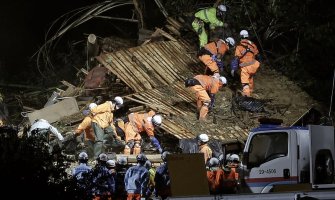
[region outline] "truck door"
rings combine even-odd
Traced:
[[[297,179],[296,170],[294,170],[295,174],[292,174],[292,156],[296,157],[296,149],[292,143],[296,144],[296,132],[289,130],[282,130],[278,131],[272,131],[253,134],[247,142],[245,151],[247,151],[248,158],[247,167],[249,172],[248,177],[245,178],[245,182],[250,190],[254,193],[265,193],[270,192],[274,185],[283,184],[290,184],[297,183]],[[291,153],[293,149],[295,149],[295,153]]]
[[[311,179],[310,180],[313,188],[335,188],[334,175],[334,133],[334,126],[329,126],[309,125],[310,143],[310,175]]]

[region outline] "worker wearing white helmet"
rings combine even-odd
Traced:
[[[235,40],[231,37],[227,37],[226,39],[219,39],[216,41],[210,42],[201,47],[198,53],[198,58],[203,62],[206,67],[206,69],[208,68],[210,69],[212,74],[216,73],[223,72],[224,68],[224,56],[229,50],[233,49],[233,48],[235,44]]]
[[[193,92],[195,93],[197,100],[197,106],[199,114],[199,120],[205,120],[210,109],[213,109],[215,102],[215,95],[219,90],[222,87],[227,85],[227,81],[225,77],[216,75],[212,76],[204,75],[198,75],[191,79],[187,79],[185,82],[185,87],[190,87]]]
[[[260,56],[259,51],[256,44],[249,40],[249,35],[248,31],[244,30],[241,30],[240,33],[241,40],[235,49],[235,57],[231,62],[231,74],[234,78],[235,73],[239,68],[241,69],[240,76],[242,88],[242,92],[244,96],[251,96],[252,93],[254,89],[254,82],[253,78],[255,74],[260,66]]]
[[[103,141],[106,140],[112,143],[116,146],[124,146],[124,143],[118,135],[117,135],[115,126],[114,125],[114,119],[113,112],[121,107],[123,103],[123,98],[116,96],[113,101],[106,101],[105,103],[98,105],[94,103],[89,104],[90,114],[86,116],[82,122],[75,131],[75,136],[80,135],[84,130],[86,134],[91,133],[90,129],[92,129],[94,134],[94,158],[97,158],[100,154],[104,152],[104,148]]]
[[[214,30],[217,27],[227,27],[227,24],[223,22],[226,15],[227,9],[226,5],[221,4],[216,7],[212,7],[203,9],[199,11],[194,14],[194,21],[192,22],[192,26],[194,30],[198,35],[199,39],[199,46],[200,48],[204,46],[204,45],[208,43],[208,37],[207,32],[205,29],[205,24],[209,24],[210,30]]]
[[[138,154],[141,152],[141,148],[140,144],[142,139],[141,137],[141,133],[146,133],[149,137],[153,146],[154,146],[161,154],[162,150],[160,143],[155,136],[154,132],[155,128],[161,126],[162,122],[163,119],[161,115],[157,114],[152,110],[151,111],[144,113],[137,112],[128,114],[128,122],[124,123],[124,127],[120,127],[125,133],[125,138],[126,144],[124,154]]]
[[[210,147],[209,147],[207,143],[208,143],[209,139],[208,135],[204,133],[203,133],[197,136],[198,149],[199,147],[199,153],[203,153],[204,155],[204,159],[205,165],[212,157],[212,151]]]

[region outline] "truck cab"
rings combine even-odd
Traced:
[[[334,175],[334,128],[331,126],[309,125],[306,127],[284,127],[277,125],[270,125],[266,124],[254,129],[250,132],[243,151],[243,158],[241,175],[244,192],[261,193],[267,193],[272,191],[275,186],[280,185],[293,185],[305,183],[311,184],[312,189],[327,188],[335,188]]]

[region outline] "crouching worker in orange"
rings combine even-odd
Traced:
[[[232,170],[227,164],[223,169],[224,173],[223,174],[223,182],[222,180],[223,193],[228,194],[232,194],[237,192],[237,185],[238,185],[237,181],[235,177],[236,177],[235,170]]]
[[[235,57],[231,62],[231,74],[234,78],[235,73],[240,67],[241,71],[240,76],[242,87],[242,91],[244,96],[246,96],[250,97],[254,89],[254,82],[253,77],[257,71],[260,66],[260,62],[257,60],[261,60],[261,58],[257,47],[256,44],[249,40],[249,35],[247,31],[243,29],[240,33],[241,40],[239,44],[236,46],[235,53]]]
[[[195,92],[197,101],[197,106],[199,113],[199,120],[205,120],[209,110],[213,108],[215,103],[215,95],[219,90],[222,86],[226,86],[227,82],[226,78],[222,76],[221,77],[215,76],[202,75],[198,75],[193,78],[185,80],[185,86],[191,88],[191,90]]]
[[[222,72],[224,68],[224,64],[222,60],[225,54],[230,48],[234,47],[235,43],[234,39],[231,37],[229,37],[224,40],[220,39],[217,41],[210,42],[205,45],[205,46],[201,48],[198,54],[198,58],[206,65],[206,69],[208,68],[211,70],[212,74]]]
[[[212,157],[207,163],[208,168],[207,172],[207,176],[210,193],[211,195],[222,194],[223,192],[223,186],[222,188],[223,180],[223,176],[224,172],[223,171],[220,167],[220,162],[218,158]]]
[[[137,154],[141,153],[141,145],[140,147],[141,139],[141,133],[145,132],[148,136],[153,146],[154,146],[161,154],[162,150],[160,143],[157,139],[154,134],[154,131],[155,127],[159,127],[161,125],[162,121],[162,116],[157,114],[153,111],[150,111],[146,113],[134,112],[136,113],[130,113],[128,116],[128,120],[129,121],[125,122],[124,127],[119,123],[119,127],[125,132],[125,138],[126,144],[124,152],[124,154]]]

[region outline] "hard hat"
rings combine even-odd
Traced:
[[[240,160],[239,156],[237,154],[233,154],[227,159],[230,161],[235,161],[239,162]]]
[[[150,160],[147,160],[145,163],[145,168],[149,170],[151,168],[152,164]]]
[[[147,159],[147,158],[142,152],[140,155],[139,153],[136,157],[136,160],[139,162],[145,163]]]
[[[107,162],[108,158],[107,154],[103,153],[101,153],[98,158],[100,160],[98,161]]]
[[[227,79],[223,76],[222,75],[219,79],[222,84],[225,85],[227,84]]]
[[[91,103],[90,102],[89,107],[90,110],[98,106],[97,105],[96,103]]]
[[[208,142],[209,140],[209,138],[207,134],[201,134],[198,136],[198,140],[200,140],[202,142]]]
[[[209,159],[211,160],[208,161],[208,166],[211,167],[218,167],[220,164],[220,162],[218,158],[213,157]]]
[[[120,165],[127,165],[128,163],[127,157],[123,156],[122,156],[117,159],[117,163]]]
[[[106,162],[107,166],[107,167],[112,168],[113,168],[117,165],[116,164],[115,160],[109,160]]]
[[[240,37],[243,38],[248,38],[249,37],[248,33],[249,32],[245,30],[241,30],[240,33]]]
[[[119,106],[123,105],[123,101],[122,97],[118,96],[117,95],[114,99],[115,102],[117,106]]]
[[[81,160],[88,160],[88,154],[86,152],[82,152],[78,155],[78,159]]]
[[[152,118],[152,123],[157,126],[160,126],[162,122],[162,116],[160,115],[154,115]]]
[[[167,160],[167,155],[172,153],[168,152],[170,151],[164,151],[161,156],[162,159],[165,163]]]
[[[235,47],[235,40],[231,37],[227,37],[229,38],[225,38],[227,39],[225,40],[229,45],[233,47],[234,45]]]
[[[217,6],[219,7],[217,7],[219,11],[224,12],[228,11],[227,10],[227,7],[225,5],[221,4],[219,5]]]

